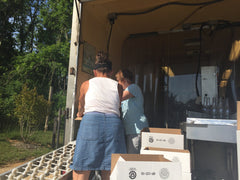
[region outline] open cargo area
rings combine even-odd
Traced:
[[[145,113],[149,121],[151,136],[145,140],[166,139],[169,135],[160,138],[151,131],[155,129],[178,129],[178,133],[174,133],[181,142],[181,152],[185,153],[179,157],[187,157],[188,177],[197,180],[239,180],[238,174],[237,139],[236,135],[237,129],[237,118],[239,124],[240,114],[237,103],[240,99],[240,63],[239,59],[240,51],[240,15],[239,10],[240,0],[181,0],[177,1],[169,0],[79,0],[73,0],[73,8],[72,29],[66,107],[65,144],[73,142],[76,138],[78,128],[81,122],[75,121],[78,105],[80,87],[83,82],[93,77],[92,69],[94,65],[96,53],[100,50],[107,52],[113,64],[113,80],[118,69],[127,68],[134,72],[135,83],[139,85],[143,92]],[[166,161],[158,152],[165,154],[166,149],[156,149],[165,147],[145,147],[141,150],[146,154],[152,153],[161,160]],[[133,157],[122,157],[118,167],[121,167]],[[176,139],[170,138],[170,148]],[[171,174],[178,165],[177,162],[171,170]],[[170,150],[171,154],[174,150]],[[177,173],[181,173],[180,169]],[[166,179],[164,175],[161,176]]]
[[[238,11],[240,1],[234,0],[194,1],[196,0],[179,1],[164,0],[160,1],[152,0],[148,1],[136,0],[101,0],[87,1],[75,4],[74,8],[75,14],[73,18],[72,37],[69,68],[75,69],[75,74],[69,76],[67,106],[70,115],[66,122],[66,129],[70,134],[64,137],[66,142],[74,139],[79,122],[74,120],[78,102],[79,89],[82,82],[93,77],[92,70],[97,50],[103,50],[108,52],[113,65],[114,74],[121,68],[127,68],[135,73],[135,81],[143,90],[145,105],[145,112],[149,120],[150,127],[161,128],[180,128],[185,136],[185,148],[191,151],[193,179],[237,179],[237,161],[236,140],[229,142],[216,140],[214,131],[205,138],[199,140],[201,134],[195,138],[186,138],[189,132],[186,130],[198,130],[199,126],[205,128],[203,132],[210,130],[212,122],[218,119],[230,119],[235,120],[233,126],[220,123],[220,127],[232,130],[226,132],[226,137],[236,133],[236,122],[237,116],[236,103],[240,95],[240,80],[239,76],[240,66],[239,60],[240,18]],[[186,122],[188,118],[205,118],[204,125],[190,125]],[[224,104],[220,113],[214,108],[217,99],[216,109]]]

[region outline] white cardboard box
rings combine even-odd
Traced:
[[[240,101],[237,101],[237,129],[236,133],[237,141],[237,151],[238,167],[238,180],[240,180]]]
[[[237,139],[237,152],[238,166],[238,180],[240,180],[240,130],[238,130],[236,131]]]
[[[184,149],[184,135],[181,134],[181,130],[180,129],[176,129],[158,128],[144,128],[141,133],[141,144],[142,142],[141,148],[150,147],[164,148],[177,149]]]
[[[192,174],[190,173],[182,173],[182,180],[192,180],[192,176],[191,178]]]
[[[182,175],[181,166],[179,162],[172,162],[166,159],[161,155],[152,155],[130,154],[113,154],[112,157],[111,171],[110,180],[165,180],[183,180]]]
[[[184,173],[191,173],[191,169],[190,152],[187,150],[171,149],[159,148],[142,148],[140,153],[143,154],[157,154],[165,156],[163,157],[173,162],[180,162],[181,164],[183,174]]]

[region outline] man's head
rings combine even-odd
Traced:
[[[101,51],[99,51],[96,56],[95,67],[94,65],[94,70],[96,70],[104,74],[106,73],[108,74],[112,72],[112,62],[108,59],[108,55],[105,53]]]

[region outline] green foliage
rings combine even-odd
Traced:
[[[48,97],[49,85],[53,86],[53,91],[49,124],[53,123],[53,120],[57,115],[58,110],[65,107],[66,91],[66,85],[69,55],[73,0],[37,0],[0,0],[0,5],[1,9],[0,14],[0,79],[1,83],[0,92],[0,165],[35,158],[50,151],[51,150],[52,132],[35,131],[43,128],[48,105],[46,100]],[[36,145],[36,148],[27,148],[23,146],[15,146],[11,140],[19,142],[22,138],[29,143]],[[21,134],[19,130],[20,123]]]
[[[8,85],[7,87],[0,86],[0,120],[1,118],[0,125],[0,131],[17,126],[18,124],[16,119],[13,115],[14,109],[14,101],[15,93],[10,88],[6,88],[9,87],[9,84],[13,84],[12,83],[11,81]],[[11,96],[7,95],[8,94],[9,94],[12,93]],[[13,87],[15,87],[14,85]],[[8,93],[5,93],[6,92]]]
[[[63,109],[66,105],[66,91],[62,90],[63,91],[60,91],[54,94],[52,98],[52,102],[53,106],[54,109],[53,109],[55,113],[54,115],[55,117],[59,114],[57,114],[59,109]]]
[[[38,33],[39,42],[46,44],[50,44],[54,41],[59,42],[65,41],[69,41],[70,37],[70,31],[72,14],[72,7],[73,1],[71,0],[60,0],[62,1],[56,0],[47,0],[49,1],[45,1],[45,3],[42,7],[40,11],[41,25],[39,28],[39,35]]]
[[[49,121],[52,121],[58,110],[58,108],[65,108],[66,87],[69,53],[73,1],[71,0],[50,0],[46,1],[42,0],[24,0],[20,1],[14,0],[9,1],[1,0],[0,5],[1,9],[0,14],[0,72],[1,74],[0,79],[1,83],[0,90],[0,116],[1,120],[0,125],[0,131],[6,127],[15,126],[19,123],[14,113],[14,109],[16,108],[15,99],[21,91],[23,85],[26,83],[30,89],[36,88],[38,94],[42,94],[47,100],[48,96],[49,86],[53,86],[52,105],[52,110]]]
[[[4,73],[5,72],[9,69],[11,68],[10,62],[13,56],[14,57],[16,55],[16,51],[14,49],[16,42],[13,36],[13,34],[15,31],[15,27],[13,23],[12,22],[13,18],[12,17],[18,14],[18,8],[21,2],[20,1],[18,2],[2,0],[0,2],[1,11],[0,9],[0,74]]]
[[[69,52],[69,43],[67,42],[65,43],[59,43],[47,46],[43,46],[39,47],[39,51],[37,52],[28,53],[28,54],[16,57],[13,70],[8,75],[13,78],[9,79],[12,80],[17,79],[23,83],[27,83],[31,87],[37,87],[39,93],[45,95],[45,98],[48,94],[48,88],[52,81],[55,92],[64,88],[65,79],[67,75],[67,71]]]
[[[13,64],[12,70],[5,74],[2,80],[3,85],[0,89],[0,97],[3,103],[2,105],[3,111],[0,110],[0,116],[1,112],[5,116],[4,119],[10,118],[12,120],[7,122],[13,122],[10,124],[15,124],[14,121],[13,110],[15,106],[14,102],[15,98],[20,92],[23,84],[27,83],[29,88],[33,88],[36,87],[38,94],[43,94],[46,100],[48,98],[48,94],[49,86],[52,85],[53,87],[53,96],[54,100],[53,105],[53,110],[57,111],[52,114],[57,114],[58,108],[64,108],[66,103],[63,103],[66,93],[65,89],[69,54],[69,42],[59,43],[47,46],[43,46],[39,48],[39,52],[34,52],[26,54],[27,55],[17,56]],[[2,128],[7,123],[2,123],[4,124],[0,124]]]
[[[39,125],[44,122],[44,120],[47,114],[48,102],[44,98],[44,97],[37,94],[36,88],[29,90],[25,84],[20,94],[16,96],[15,104],[16,104],[15,112],[15,116],[18,118],[20,127],[20,133],[23,140],[26,141],[28,140],[29,136],[31,136],[34,131],[38,129]]]

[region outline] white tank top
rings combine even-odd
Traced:
[[[87,92],[85,96],[85,108],[84,106],[85,113],[88,112],[93,112],[93,111],[105,113],[112,113],[116,114],[120,116],[119,108],[120,106],[120,102],[118,90],[118,82],[109,78],[101,77],[96,77],[89,80],[89,87]]]

